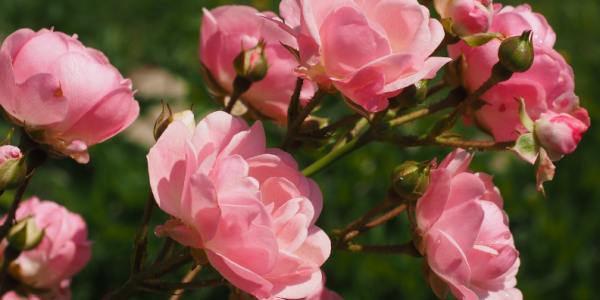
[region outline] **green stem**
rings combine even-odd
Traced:
[[[153,262],[153,265],[165,259],[172,251],[174,247],[174,241],[173,239],[169,237],[165,237],[161,243],[158,250]]]
[[[359,218],[355,221],[351,223],[338,233],[339,238],[336,243],[332,248],[337,248],[342,242],[346,241],[348,234],[352,233],[357,232],[373,219],[375,217],[384,211],[389,207],[396,203],[403,200],[398,198],[397,194],[395,192],[392,188],[389,188],[385,198],[378,204],[372,209],[364,215]],[[352,238],[357,235],[353,233]]]
[[[353,252],[356,253],[383,254],[406,254],[415,257],[419,258],[423,256],[419,252],[415,247],[412,241],[405,244],[397,245],[390,245],[374,246],[366,245],[350,244],[346,244],[341,247],[337,248],[336,250]]]
[[[402,204],[384,214],[380,217],[368,223],[361,228],[352,232],[348,233],[344,239],[344,242],[349,242],[357,236],[370,230],[378,226],[387,222],[407,210],[407,204]]]
[[[516,141],[499,142],[483,141],[467,141],[455,139],[449,139],[441,137],[435,137],[435,145],[456,148],[462,148],[467,150],[488,151],[505,151],[509,150],[515,145]]]
[[[369,143],[375,139],[372,133],[368,131],[366,133],[331,152],[322,157],[318,160],[300,172],[303,174],[308,177],[309,177],[320,171],[339,159]]]
[[[6,219],[0,228],[0,241],[4,239],[7,236],[8,232],[12,226],[15,218],[16,211],[23,197],[23,195],[33,175],[33,171],[25,180],[21,186],[17,190],[14,199],[8,212],[6,216]]]
[[[139,293],[138,282],[150,279],[158,278],[192,261],[189,247],[186,247],[168,257],[164,260],[151,266],[145,270],[133,275],[125,284],[107,293],[102,299],[105,300],[124,300],[129,299]]]
[[[427,93],[426,98],[428,98],[434,95],[438,92],[449,86],[445,80],[443,79],[439,81],[434,85],[428,89]]]
[[[7,277],[8,269],[10,265],[14,260],[18,258],[21,253],[21,251],[14,248],[9,245],[4,249],[2,268],[1,266],[0,271],[0,285],[4,285],[4,283]]]
[[[319,89],[314,95],[304,108],[299,113],[297,117],[288,128],[286,135],[281,143],[279,147],[280,148],[285,151],[291,144],[294,140],[301,126],[304,121],[308,116],[320,102],[329,92],[323,89]]]
[[[139,273],[146,260],[148,254],[147,247],[147,237],[149,225],[153,209],[155,205],[155,200],[152,191],[150,191],[149,195],[148,195],[143,215],[142,220],[137,230],[135,235],[131,257],[131,274]]]
[[[361,119],[362,117],[360,114],[356,113],[355,114],[345,117],[339,120],[334,123],[323,128],[310,131],[303,132],[299,132],[299,136],[310,138],[320,138],[324,136],[328,133],[342,127],[346,126],[355,122]]]
[[[246,79],[242,77],[238,76],[236,76],[233,83],[233,91],[231,95],[230,94],[230,99],[224,111],[230,114],[235,104],[242,94],[246,92],[250,87],[252,83]]]
[[[309,177],[320,171],[340,159],[374,140],[377,134],[386,130],[418,119],[435,113],[439,111],[459,104],[464,99],[457,95],[461,93],[453,92],[445,99],[431,105],[427,108],[415,111],[403,116],[393,119],[389,121],[376,124],[377,119],[381,120],[385,115],[386,112],[376,114],[371,123],[371,127],[366,132],[341,146],[336,145],[333,150],[303,170],[301,171],[305,176]],[[357,124],[358,127],[362,121]]]
[[[217,286],[225,285],[229,282],[225,278],[219,277],[220,278],[215,278],[197,281],[183,282],[170,282],[154,279],[140,281],[137,283],[139,287],[143,289],[147,289],[153,291],[171,291],[179,289],[183,290],[188,289],[199,289]]]

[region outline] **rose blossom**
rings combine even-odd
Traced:
[[[0,104],[7,119],[16,125],[23,126],[34,141],[45,145],[45,149],[58,156],[70,156],[80,163],[87,163],[89,159],[87,148],[111,137],[123,130],[135,120],[139,113],[139,105],[133,98],[130,81],[123,78],[103,54],[95,49],[84,47],[75,34],[71,37],[63,33],[45,29],[35,32],[29,29],[20,29],[6,38],[0,50]]]
[[[468,36],[479,33],[487,33],[492,22],[493,12],[492,0],[435,0],[434,3],[435,8],[442,18],[442,22],[449,22],[449,26],[453,33],[459,36]]]
[[[265,133],[261,123],[257,121],[251,128],[242,120],[223,112],[213,112],[200,122],[193,133],[181,121],[175,121],[168,126],[148,155],[148,163],[151,187],[159,207],[175,219],[155,228],[157,236],[168,236],[187,246],[204,250],[211,265],[235,286],[261,299],[274,297],[295,299],[305,297],[318,287],[322,280],[320,267],[329,255],[331,246],[328,236],[314,224],[322,208],[322,195],[316,183],[301,174],[295,161],[289,154],[277,149],[265,149]]]
[[[439,21],[429,18],[429,10],[414,0],[327,1],[313,0],[283,0],[280,5],[280,12],[286,23],[279,24],[288,30],[298,41],[301,64],[295,71],[304,78],[316,82],[324,88],[335,87],[357,105],[370,112],[381,111],[388,106],[388,98],[399,94],[403,88],[413,84],[419,80],[433,78],[437,71],[450,59],[439,57],[429,57],[441,42],[444,36],[444,31]]]
[[[498,190],[491,181],[491,176],[481,173],[472,174],[467,168],[472,158],[466,151],[459,149],[453,152],[435,169],[431,170],[431,182],[428,190],[417,203],[416,211],[417,229],[416,246],[425,257],[424,275],[438,297],[444,298],[449,288],[458,299],[496,299],[502,296],[506,299],[523,299],[520,291],[513,287],[517,284],[515,277],[520,263],[508,225],[507,215],[502,211],[502,199]]]
[[[519,102],[514,99],[522,96],[525,102],[527,113],[535,122],[543,113],[550,111],[558,113],[563,112],[566,105],[570,107],[569,113],[588,126],[589,122],[586,110],[578,107],[579,101],[574,93],[574,76],[571,68],[560,54],[552,48],[556,39],[556,35],[543,16],[532,12],[528,5],[521,5],[516,7],[508,6],[501,9],[501,5],[495,4],[495,14],[490,31],[503,34],[508,37],[521,35],[524,30],[533,30],[534,62],[530,69],[523,73],[514,73],[509,80],[496,85],[486,92],[480,99],[485,101],[490,105],[485,105],[478,110],[469,115],[470,120],[465,119],[467,124],[473,123],[492,135],[496,141],[516,140],[520,133],[528,132],[519,119]],[[463,75],[467,90],[472,92],[481,86],[491,75],[492,66],[498,62],[498,49],[501,41],[494,40],[480,47],[469,47],[463,42],[449,47],[449,53],[451,57],[458,57],[461,52],[465,55],[467,67]]]
[[[256,46],[261,38],[266,42],[265,50],[269,66],[266,77],[259,81],[252,84],[249,90],[242,94],[241,98],[244,103],[252,108],[254,112],[273,119],[276,123],[285,124],[287,117],[287,111],[294,88],[297,76],[293,74],[293,68],[297,65],[297,61],[291,53],[282,46],[280,42],[295,48],[297,47],[296,40],[275,24],[258,16],[258,11],[253,7],[232,5],[230,6],[221,6],[210,11],[204,9],[200,38],[199,59],[211,73],[217,84],[229,94],[233,92],[233,83],[236,73],[233,64],[234,58],[239,55],[242,50],[242,46],[247,50]],[[301,99],[305,101],[311,97],[314,89],[310,83],[306,82],[302,90]],[[272,17],[277,16],[271,12],[262,12],[262,14]]]
[[[20,220],[32,215],[36,225],[40,230],[44,228],[45,234],[40,244],[34,249],[22,252],[18,258],[9,266],[9,275],[21,282],[19,289],[28,293],[27,299],[40,299],[47,300],[52,299],[67,300],[71,298],[70,292],[68,288],[70,279],[86,265],[91,257],[91,243],[87,239],[87,227],[80,215],[70,212],[64,207],[49,201],[40,201],[36,196],[23,202],[16,211],[16,221]],[[15,292],[8,292],[2,299],[6,300],[21,299]]]

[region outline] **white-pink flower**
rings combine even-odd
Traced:
[[[37,227],[45,231],[44,237],[40,244],[34,249],[22,252],[18,258],[9,266],[9,275],[20,281],[24,290],[29,293],[26,299],[37,299],[48,300],[52,299],[67,300],[72,297],[68,288],[70,279],[86,265],[91,257],[91,242],[87,240],[87,227],[80,215],[70,212],[64,207],[49,201],[40,201],[36,196],[23,202],[16,211],[16,220],[20,220],[32,215]],[[2,299],[6,300],[21,299],[15,292],[8,292]]]
[[[87,163],[89,159],[87,148],[111,137],[128,127],[139,115],[139,105],[133,98],[130,80],[124,79],[101,52],[91,48],[84,47],[77,37],[45,29],[35,32],[30,29],[20,29],[6,38],[0,50],[0,104],[8,120],[17,125],[24,127],[31,138],[38,143],[46,145],[45,149],[55,155],[72,157],[80,163]]]
[[[301,77],[316,82],[326,88],[335,87],[357,105],[370,112],[376,112],[385,109],[388,104],[387,98],[397,95],[406,87],[422,79],[433,78],[438,70],[451,59],[430,56],[441,42],[444,36],[444,30],[438,21],[430,18],[428,9],[414,0],[377,0],[361,1],[345,0],[331,1],[309,0],[283,0],[280,5],[280,13],[285,21],[275,20],[291,34],[296,37],[302,64],[295,70]]]
[[[472,157],[466,151],[459,149],[451,153],[437,168],[431,171],[431,181],[429,189],[417,203],[416,212],[418,242],[415,245],[424,256],[427,264],[424,268],[426,278],[438,297],[443,298],[450,289],[457,298],[463,300],[494,299],[523,299],[520,291],[513,287],[517,284],[515,277],[520,262],[508,224],[508,218],[501,208],[502,199],[497,189],[492,184],[489,175],[480,173],[474,174],[467,169]]]
[[[266,149],[264,132],[261,122],[256,122],[251,128],[242,120],[223,112],[213,112],[200,122],[193,133],[180,120],[171,123],[148,154],[148,163],[151,187],[158,206],[175,218],[154,230],[157,235],[170,237],[187,246],[204,250],[211,264],[232,284],[260,299],[274,297],[295,299],[305,297],[318,287],[322,280],[320,267],[330,254],[330,241],[327,235],[314,224],[322,208],[322,195],[316,183],[301,174],[295,161],[290,155],[278,149]]]

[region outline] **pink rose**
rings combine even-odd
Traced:
[[[39,229],[45,229],[45,234],[41,243],[34,249],[22,252],[18,258],[10,265],[9,270],[10,275],[21,282],[25,289],[32,294],[27,299],[40,299],[47,300],[52,299],[67,300],[71,298],[70,292],[68,288],[70,279],[86,265],[91,257],[91,242],[87,240],[87,227],[80,215],[70,212],[64,207],[49,201],[40,201],[36,196],[23,202],[16,211],[16,220],[20,220],[32,215],[36,225]],[[5,295],[2,299],[20,299],[13,291]]]
[[[493,11],[492,0],[435,0],[434,4],[436,11],[440,14],[442,21],[448,22],[450,28],[453,33],[459,36],[468,36],[479,33],[487,33],[491,25],[494,9]]]
[[[277,25],[256,15],[258,11],[254,8],[246,6],[222,6],[209,11],[204,8],[204,13],[200,37],[199,59],[208,69],[220,87],[230,94],[233,90],[233,81],[236,75],[233,65],[234,58],[239,55],[243,47],[247,50],[256,46],[261,38],[266,42],[265,50],[269,66],[266,77],[260,81],[253,83],[248,91],[242,94],[241,99],[258,113],[271,118],[280,124],[285,124],[287,117],[287,112],[297,76],[292,73],[297,62],[293,55],[280,44],[280,42],[293,47],[297,47],[296,41]],[[314,87],[308,82],[304,85],[301,98],[306,101],[314,94]],[[261,13],[271,17],[277,16],[271,12],[263,12]]]
[[[5,117],[14,124],[25,127],[30,137],[35,141],[46,146],[51,153],[58,156],[69,156],[81,163],[87,163],[89,159],[87,148],[111,137],[123,130],[135,120],[139,113],[139,105],[133,98],[130,81],[123,78],[102,53],[94,49],[84,47],[75,35],[71,37],[63,33],[45,29],[35,32],[29,29],[21,29],[8,36],[2,45],[0,53],[0,100]]]
[[[497,190],[491,183],[491,178],[469,172],[468,165],[472,157],[465,150],[459,149],[453,152],[435,169],[431,171],[431,181],[429,189],[417,203],[416,211],[417,229],[417,248],[425,257],[426,265],[424,275],[438,297],[443,298],[450,289],[456,297],[463,300],[480,299],[489,299],[494,295],[501,295],[509,299],[523,299],[520,290],[513,288],[516,284],[515,276],[519,265],[518,252],[515,248],[513,239],[508,226],[508,218],[497,203],[502,204],[502,199]]]
[[[223,112],[213,112],[200,122],[192,134],[180,120],[171,123],[148,154],[148,163],[151,187],[159,207],[175,219],[155,228],[157,236],[168,236],[185,245],[205,251],[211,265],[235,286],[261,299],[273,297],[295,299],[305,297],[318,287],[322,280],[320,267],[330,254],[330,241],[327,235],[314,224],[322,208],[322,195],[316,183],[301,174],[292,156],[278,149],[265,149],[265,133],[261,123],[257,121],[251,128],[242,120]]]
[[[444,31],[439,21],[429,18],[429,10],[414,0],[399,0],[395,1],[383,0],[357,1],[283,0],[280,5],[280,12],[285,21],[281,26],[286,28],[298,40],[301,64],[295,71],[304,78],[316,82],[327,89],[333,86],[355,103],[370,112],[381,111],[388,106],[388,98],[399,94],[403,88],[413,84],[419,80],[433,78],[437,71],[450,59],[439,57],[429,57],[441,42],[444,36]]]
[[[566,97],[573,97],[574,85],[573,71],[560,54],[552,48],[556,39],[556,35],[543,16],[532,12],[528,5],[523,5],[516,7],[507,6],[501,9],[501,5],[495,5],[495,14],[490,31],[502,33],[507,36],[514,36],[521,35],[524,30],[533,30],[534,51],[535,55],[532,67],[526,72],[513,74],[510,80],[500,83],[489,90],[480,98],[489,104],[484,106],[469,116],[471,120],[465,123],[474,123],[493,136],[496,141],[503,141],[516,140],[520,133],[528,132],[520,121],[518,113],[519,102],[514,99],[521,96],[525,101],[528,115],[535,121],[544,113],[550,110],[558,113],[560,108],[556,106],[557,102]],[[500,44],[499,40],[494,40],[481,47],[469,47],[463,42],[449,47],[449,53],[451,57],[457,57],[462,51],[466,57],[467,69],[464,73],[464,79],[467,89],[472,92],[482,85],[491,75],[492,66],[499,61],[497,52]]]

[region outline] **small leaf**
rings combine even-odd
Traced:
[[[537,182],[537,189],[541,191],[546,198],[546,194],[542,184],[547,181],[551,181],[553,179],[555,172],[555,167],[552,162],[548,156],[546,151],[542,148],[540,148],[540,152],[534,166],[536,174]]]
[[[488,33],[478,33],[473,35],[462,37],[461,39],[466,42],[469,46],[476,47],[481,46],[497,38],[500,39],[505,37],[503,34],[491,32],[486,32]]]
[[[284,44],[280,42],[282,46],[286,48],[296,59],[299,64],[301,63],[301,58],[300,54],[298,50],[288,45]]]
[[[7,136],[1,143],[0,141],[0,146],[9,145],[10,145],[10,140],[14,132],[14,128],[11,128],[7,134]]]
[[[520,135],[516,142],[515,146],[510,149],[518,152],[519,155],[529,160],[533,160],[537,156],[539,151],[532,133],[527,133]]]
[[[528,116],[523,98],[520,97],[516,100],[518,100],[520,104],[519,109],[519,115],[521,122],[526,129],[531,132],[535,131],[534,130],[534,123],[530,117]]]

